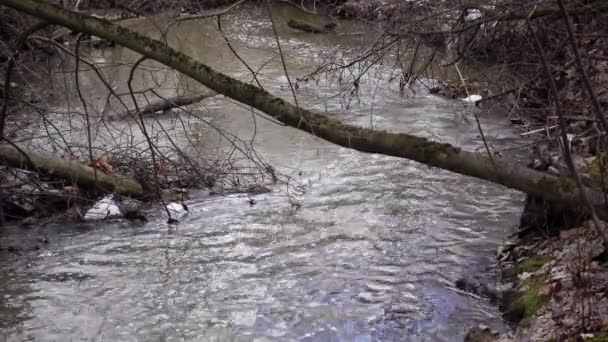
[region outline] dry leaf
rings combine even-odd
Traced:
[[[156,172],[158,176],[166,176],[166,174],[163,161],[157,161],[155,167],[156,165]]]
[[[113,172],[113,168],[107,161],[106,157],[102,155],[98,157],[94,160],[89,162],[88,165],[94,168],[98,169],[107,174],[111,174]]]
[[[553,287],[552,284],[547,284],[540,288],[539,292],[539,295],[544,296],[549,296],[551,295],[553,291]]]

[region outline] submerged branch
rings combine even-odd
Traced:
[[[140,184],[134,180],[100,172],[91,167],[80,164],[74,161],[55,157],[44,156],[37,153],[16,148],[7,144],[0,145],[0,164],[16,168],[31,170],[38,172],[79,185],[80,187],[92,190],[98,190],[115,193],[126,196],[135,197],[141,197],[145,195],[144,190]]]
[[[318,34],[319,33],[323,33],[327,32],[326,28],[317,26],[303,21],[301,20],[294,19],[290,19],[287,24],[291,28],[305,32]]]
[[[177,108],[197,103],[207,98],[217,95],[218,94],[210,90],[206,92],[181,96],[177,96],[160,100],[149,104],[142,108],[141,108],[139,113],[133,110],[127,112],[117,113],[118,114],[113,113],[108,116],[108,120],[117,120],[135,116],[136,118],[139,114],[144,115],[153,114],[157,112],[166,111]]]

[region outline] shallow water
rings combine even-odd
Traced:
[[[302,191],[293,193],[294,187],[276,186],[270,194],[209,196],[203,192],[191,195],[189,217],[171,228],[160,218],[141,226],[118,222],[43,227],[52,243],[41,251],[21,256],[5,256],[0,267],[0,315],[5,341],[67,341],[71,340],[120,341],[460,341],[470,326],[482,322],[498,329],[505,329],[498,310],[485,300],[457,292],[451,284],[464,274],[491,281],[496,281],[494,253],[499,242],[514,229],[521,208],[522,194],[495,185],[395,158],[363,153],[338,147],[295,130],[257,118],[254,122],[249,110],[219,97],[205,100],[198,108],[214,124],[247,140],[255,135],[254,148],[278,170],[291,175]],[[455,144],[469,150],[483,147],[469,112],[461,103],[431,96],[423,89],[403,97],[396,84],[386,82],[392,71],[389,64],[374,67],[368,77],[363,77],[358,98],[329,96],[342,88],[332,79],[302,84],[297,94],[300,105],[331,113],[346,121],[392,131],[408,132]],[[265,64],[258,77],[268,91],[291,99],[266,12],[258,7],[244,7],[223,18],[224,30],[239,54],[255,69]],[[274,12],[292,78],[310,72],[318,62],[339,52],[348,59],[355,47],[369,43],[374,29],[350,22],[341,23],[338,34],[314,35],[294,32],[285,27],[285,17],[299,15],[289,7],[275,7]],[[168,36],[169,44],[231,75],[248,80],[249,72],[227,49],[214,27],[215,20],[180,23]],[[512,147],[518,139],[505,120],[481,112],[485,132],[494,148]],[[109,61],[134,61],[136,55],[116,47],[101,55]],[[192,88],[198,85],[161,70],[157,74]],[[211,134],[203,139],[210,149],[226,147]],[[125,80],[129,69],[116,69],[115,80]],[[139,87],[151,86],[150,76],[136,78]],[[154,30],[144,22],[137,28],[154,36]],[[289,197],[301,204],[300,210],[291,205]],[[94,96],[95,82],[85,83]]]

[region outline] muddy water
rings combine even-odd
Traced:
[[[43,227],[52,242],[40,251],[20,256],[5,256],[0,269],[2,340],[15,341],[368,341],[460,341],[468,327],[481,322],[499,329],[505,329],[496,308],[485,300],[457,292],[451,285],[464,274],[491,281],[496,280],[494,254],[497,245],[512,231],[521,209],[522,195],[495,185],[434,169],[413,162],[341,148],[289,128],[280,127],[221,97],[205,100],[198,108],[210,122],[246,140],[251,139],[259,154],[293,179],[302,191],[294,192],[293,187],[276,186],[270,194],[215,196],[192,194],[189,217],[175,227],[168,227],[161,218],[138,227],[124,222]],[[394,131],[410,132],[473,150],[483,146],[469,113],[460,103],[430,96],[422,87],[404,97],[389,79],[392,72],[389,63],[376,66],[363,79],[356,98],[343,92],[336,78],[302,84],[297,91],[299,104],[335,115],[348,122]],[[267,13],[258,7],[244,7],[222,19],[223,29],[241,57],[256,71],[264,88],[288,99],[292,97],[278,56]],[[339,51],[342,59],[348,60],[356,47],[369,45],[375,29],[355,23],[341,22],[337,34],[313,35],[291,31],[285,25],[286,18],[303,15],[286,6],[273,8],[291,77],[311,72],[320,61],[328,60]],[[250,73],[226,47],[212,19],[176,25],[166,37],[169,44],[233,76],[249,81]],[[517,139],[505,120],[481,112],[485,132],[495,148],[511,147]],[[184,88],[199,87],[193,82],[161,69],[135,78],[138,89],[150,87],[162,80]],[[99,55],[106,60],[131,62],[137,57],[122,48],[114,48]],[[208,149],[225,149],[225,143],[210,133],[201,143]],[[113,77],[118,85],[128,78],[128,69],[117,68]],[[94,82],[83,84],[92,103],[99,92]],[[141,30],[155,36],[155,26],[147,22],[133,25]]]

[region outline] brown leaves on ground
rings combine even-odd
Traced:
[[[582,330],[596,335],[606,327],[606,317],[608,317],[608,296],[606,296],[608,284],[608,269],[603,264],[602,254],[604,250],[599,234],[591,221],[587,221],[582,226],[560,231],[560,235],[537,240],[533,239],[518,243],[513,249],[510,258],[502,262],[506,265],[510,262],[517,262],[518,267],[540,265],[545,255],[550,257],[550,261],[542,262],[542,266],[533,271],[533,275],[542,281],[535,290],[532,286],[531,277],[520,277],[517,285],[519,289],[536,291],[535,295],[546,298],[541,307],[536,311],[527,328],[522,327],[515,333],[514,340],[546,341],[552,338],[556,340],[574,340]]]
[[[113,169],[112,165],[108,163],[107,158],[103,155],[101,155],[96,158],[88,163],[87,165],[96,169],[100,170],[105,173],[107,174],[111,174],[113,173]]]

